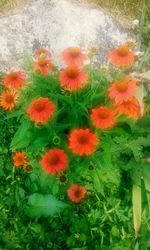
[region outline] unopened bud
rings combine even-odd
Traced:
[[[126,45],[129,49],[133,49],[134,48],[136,44],[136,40],[134,39],[130,39],[132,40],[128,40],[125,44],[125,47]]]
[[[100,71],[105,74],[106,73],[108,72],[109,68],[107,65],[103,65],[100,67]]]
[[[139,25],[139,21],[140,20],[136,19],[132,21],[132,29],[136,29]]]

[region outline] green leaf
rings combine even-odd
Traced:
[[[11,112],[7,114],[7,117],[8,119],[17,117],[17,119],[20,118],[21,114],[22,116],[22,111],[20,110],[12,112]]]
[[[139,186],[135,185],[133,185],[132,191],[132,195],[133,211],[133,221],[135,233],[135,237],[137,238],[138,234],[141,224],[141,217],[142,209],[141,194],[141,188]]]
[[[45,147],[46,147],[49,142],[49,136],[46,130],[43,131],[41,130],[38,131],[37,129],[37,132],[34,132],[33,130],[32,137],[32,142],[29,146],[28,144],[28,150],[34,153],[37,153],[38,154],[41,149]]]
[[[95,189],[97,192],[98,193],[100,193],[103,197],[104,195],[104,185],[103,181],[101,177],[101,173],[97,168],[95,172],[94,170],[92,174],[91,172],[91,176],[93,183],[93,185]]]
[[[32,127],[32,123],[30,121],[22,119],[21,124],[14,137],[12,141],[10,147],[12,151],[13,149],[13,151],[18,149],[27,147],[29,144],[31,140],[32,133],[31,129]]]
[[[149,163],[145,162],[136,162],[135,160],[131,160],[128,164],[128,166],[132,166],[131,176],[134,184],[140,186],[141,186],[141,178],[145,179],[144,180],[145,187],[148,192],[150,193],[150,172]]]
[[[149,210],[149,206],[147,192],[145,185],[145,183],[144,178],[141,178],[141,189],[142,203],[142,217],[143,215],[144,219],[148,219],[149,215],[150,215],[149,212],[150,212]]]
[[[29,217],[44,217],[53,216],[61,211],[69,205],[61,201],[57,200],[58,199],[51,195],[44,195],[37,193],[33,193],[35,194],[30,195],[28,201],[28,205],[26,209],[26,212]]]

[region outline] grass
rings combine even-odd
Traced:
[[[6,13],[11,11],[22,6],[22,4],[26,2],[26,0],[0,0],[0,14]]]
[[[121,23],[124,28],[131,29],[131,24],[132,20],[136,19],[140,19],[140,18],[142,14],[144,4],[148,10],[150,16],[150,0],[80,0],[81,3],[92,3],[98,5],[113,15],[117,21],[118,20]],[[79,2],[78,0],[75,2]]]
[[[104,8],[108,9],[110,12],[114,13],[115,16],[122,16],[122,17],[127,19],[128,17],[131,18],[135,18],[140,16],[141,15],[142,7],[144,3],[150,8],[150,1],[148,0],[79,0],[76,2],[83,2],[94,3],[99,5]],[[0,13],[6,11],[14,9],[14,8],[20,6],[23,2],[27,2],[24,0],[0,0]],[[71,0],[67,0],[69,1]]]
[[[0,11],[1,11],[5,8],[9,6],[10,7],[12,7],[17,4],[15,3],[18,1],[14,0],[15,1],[11,0],[0,0]]]
[[[93,2],[101,6],[101,7],[109,9],[111,11],[115,12],[117,15],[117,13],[121,13],[127,17],[128,16],[134,18],[141,15],[142,7],[145,4],[150,7],[150,1],[148,0],[86,0],[89,2]]]

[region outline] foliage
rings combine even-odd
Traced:
[[[107,92],[110,82],[122,77],[126,73],[111,69],[107,73],[91,68],[88,64],[85,68],[90,78],[90,84],[80,91],[74,92],[67,91],[61,88],[58,80],[59,70],[57,69],[52,73],[45,76],[34,71],[30,63],[27,84],[20,90],[18,104],[13,112],[0,112],[0,138],[2,142],[0,149],[0,183],[0,243],[0,249],[57,249],[68,249],[123,250],[137,249],[142,250],[148,250],[150,246],[150,239],[149,235],[150,221],[149,213],[150,205],[149,163],[150,143],[150,113],[148,108],[149,102],[149,96],[146,97],[146,113],[139,119],[133,119],[126,116],[118,116],[117,125],[107,130],[95,129],[89,118],[89,113],[92,108],[102,104],[112,107],[112,102],[108,99]],[[87,157],[75,155],[68,149],[68,135],[73,128],[89,127],[99,137],[100,143],[94,153]],[[32,100],[41,97],[47,97],[54,102],[57,110],[52,120],[42,126],[31,121],[26,112]],[[63,148],[67,153],[69,160],[69,167],[62,173],[53,175],[45,173],[41,167],[40,160],[45,151],[54,148]],[[87,188],[87,196],[80,204],[74,204],[67,198],[67,190],[74,183],[78,183]],[[22,150],[27,154],[28,164],[20,168],[13,167],[11,158],[14,153]]]

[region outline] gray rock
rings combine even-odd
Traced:
[[[15,68],[22,67],[23,63],[24,54],[32,54],[37,49],[41,47],[47,48],[52,52],[54,61],[58,65],[60,65],[59,54],[65,48],[71,46],[79,46],[85,49],[87,49],[93,46],[98,48],[98,61],[101,63],[105,62],[108,50],[118,44],[123,42],[129,38],[129,34],[107,13],[100,8],[87,5],[82,5],[66,0],[33,0],[25,6],[20,13],[15,14],[11,16],[0,17],[0,71],[4,71]]]

